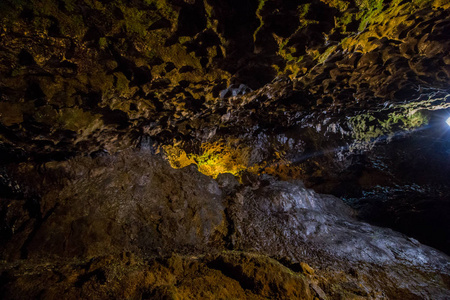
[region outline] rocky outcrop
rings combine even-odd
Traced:
[[[11,268],[2,274],[2,296],[6,299],[20,299],[32,297],[43,297],[47,299],[57,299],[62,295],[67,299],[78,299],[82,298],[97,299],[202,299],[265,299],[272,297],[283,299],[314,299],[314,295],[324,295],[323,291],[315,282],[312,275],[293,272],[276,261],[263,256],[236,252],[225,252],[218,255],[208,255],[199,257],[174,255],[163,259],[143,260],[129,253],[99,257],[84,261],[71,261],[66,264],[46,265],[36,264]]]
[[[138,298],[144,293],[160,293],[161,286],[183,297],[193,297],[192,280],[206,276],[210,279],[209,284],[219,284],[214,290],[205,287],[206,291],[227,297],[239,297],[226,294],[227,285],[238,282],[245,294],[286,298],[311,298],[317,294],[332,298],[358,296],[369,298],[401,298],[399,294],[438,299],[448,297],[448,279],[450,275],[450,259],[445,255],[414,240],[391,230],[372,226],[356,220],[353,211],[336,197],[318,194],[305,188],[300,182],[280,182],[269,176],[258,177],[249,173],[241,184],[231,175],[220,175],[216,181],[198,172],[194,166],[176,170],[148,151],[124,153],[114,157],[78,158],[62,163],[47,163],[39,171],[26,164],[10,173],[12,186],[28,192],[20,195],[11,190],[12,197],[2,200],[2,263],[3,293],[12,298],[20,298],[20,294],[15,295],[12,291],[17,288],[27,293],[49,293],[48,297],[56,297],[61,289],[70,288],[71,297],[85,293],[83,297],[103,298],[107,290],[117,296],[126,292],[112,287],[118,284],[122,285],[130,280],[133,288],[129,297]],[[132,258],[120,257],[121,253],[131,256],[140,264],[123,262]],[[32,268],[36,277],[25,275],[26,268]],[[159,260],[174,253],[176,258]],[[108,285],[98,290],[91,287],[98,285]],[[63,274],[55,276],[55,272],[62,268]],[[180,286],[174,283],[175,279],[184,283]],[[22,279],[31,284],[22,286]],[[173,260],[182,265],[172,266]],[[48,262],[52,267],[42,268]],[[185,287],[189,293],[182,296]],[[61,265],[50,262],[61,261]],[[426,285],[415,286],[420,282]]]

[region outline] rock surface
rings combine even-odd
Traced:
[[[10,172],[16,175],[11,181],[28,193],[2,200],[2,273],[2,292],[5,298],[19,299],[24,295],[43,296],[56,299],[65,289],[68,298],[85,297],[104,298],[110,293],[116,297],[138,298],[144,295],[172,294],[182,298],[195,298],[201,291],[195,288],[195,281],[202,281],[206,299],[213,294],[223,298],[244,297],[302,298],[313,299],[314,295],[334,299],[353,297],[402,299],[400,295],[418,298],[444,299],[449,296],[450,258],[439,252],[399,233],[357,221],[352,210],[336,197],[318,194],[306,188],[299,182],[283,182],[266,175],[258,178],[250,173],[241,185],[231,174],[218,176],[217,181],[199,173],[194,166],[177,170],[148,151],[122,153],[113,157],[79,158],[60,163],[47,163],[38,171],[27,163]],[[203,275],[214,288],[205,286]],[[123,291],[122,285],[130,286]]]
[[[211,298],[213,294],[225,298],[386,299],[444,299],[449,297],[448,257],[422,243],[450,254],[450,231],[447,220],[450,212],[450,133],[444,121],[450,116],[450,0],[384,0],[307,0],[298,2],[278,0],[149,0],[135,1],[113,0],[2,0],[0,4],[0,254],[1,260],[0,297],[5,298],[151,298]]]

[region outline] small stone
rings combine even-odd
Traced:
[[[301,269],[303,274],[313,275],[314,274],[314,270],[307,264],[303,262],[300,263]]]
[[[325,300],[327,299],[327,297],[324,291],[316,284],[312,283],[310,286],[314,291],[317,295],[318,296],[314,298],[316,299]]]

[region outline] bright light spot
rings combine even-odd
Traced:
[[[446,121],[446,122],[450,127],[450,116]]]

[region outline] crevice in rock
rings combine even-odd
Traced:
[[[217,258],[208,262],[207,266],[212,269],[215,269],[223,273],[224,275],[237,281],[244,290],[248,290],[253,291],[257,290],[257,284],[253,279],[249,277],[244,273],[241,265],[236,265],[226,261],[221,257],[217,257]]]
[[[36,198],[29,198],[25,204],[25,208],[28,212],[30,217],[34,220],[33,228],[31,232],[23,243],[20,249],[20,259],[28,259],[29,250],[28,248],[31,243],[41,227],[58,207],[59,203],[56,204],[46,212],[46,213],[43,217],[42,214],[40,204],[40,200]]]

